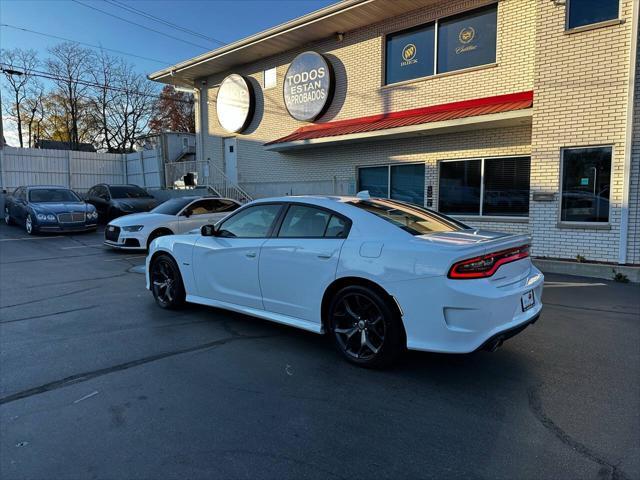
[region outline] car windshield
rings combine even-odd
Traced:
[[[118,199],[129,198],[149,198],[152,196],[143,189],[137,186],[110,186],[109,189],[111,193],[112,198]]]
[[[392,200],[374,199],[369,200],[355,200],[347,203],[364,210],[386,221],[395,225],[413,235],[423,235],[438,232],[445,232],[465,230],[471,228],[466,225],[449,217],[415,205]]]
[[[33,189],[29,191],[29,201],[36,203],[46,203],[69,202],[81,202],[80,198],[71,190],[54,188],[43,188],[41,189]]]
[[[194,197],[184,197],[182,198],[174,198],[166,201],[151,210],[151,213],[156,213],[170,215],[176,215],[187,205],[195,199]]]

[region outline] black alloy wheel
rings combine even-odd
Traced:
[[[183,305],[186,297],[184,287],[179,269],[174,260],[167,255],[162,254],[154,259],[150,268],[150,276],[151,288],[155,301],[161,308],[168,309],[177,309]]]
[[[372,289],[361,286],[350,286],[344,288],[337,293],[330,304],[328,322],[329,328],[335,344],[338,349],[348,361],[361,366],[373,368],[386,366],[393,362],[403,351],[406,345],[401,319],[395,309],[390,304],[390,299],[385,298]]]

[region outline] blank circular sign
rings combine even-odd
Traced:
[[[221,84],[218,91],[216,103],[216,109],[219,122],[224,129],[230,132],[234,133],[243,131],[251,122],[255,107],[255,102],[253,89],[249,81],[243,77],[237,74],[231,74],[224,79]]]
[[[288,69],[284,81],[284,101],[289,114],[295,119],[303,121],[313,121],[325,112],[331,102],[335,83],[333,71],[330,63],[321,54],[309,51],[300,54],[293,60]]]

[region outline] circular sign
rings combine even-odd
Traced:
[[[216,109],[219,122],[224,129],[230,132],[240,132],[248,126],[252,119],[255,107],[255,102],[253,89],[249,81],[243,77],[237,74],[231,74],[224,79],[220,85],[217,96],[216,105]]]
[[[408,44],[403,48],[402,52],[403,60],[408,61],[412,60],[416,57],[417,50],[416,46],[413,44]]]
[[[295,119],[302,121],[313,121],[325,112],[332,100],[334,87],[334,74],[330,63],[320,54],[309,51],[298,55],[291,63],[286,73],[284,81],[284,101],[289,114]]]
[[[459,41],[464,44],[466,44],[473,40],[475,36],[475,29],[472,27],[466,27],[461,30],[459,34]]]

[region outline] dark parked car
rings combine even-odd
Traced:
[[[101,220],[107,222],[120,216],[132,213],[146,212],[154,208],[159,203],[147,191],[136,185],[115,185],[99,184],[91,188],[86,195],[86,201],[95,206]]]
[[[14,224],[23,225],[27,233],[31,235],[40,232],[55,232],[96,230],[99,215],[94,207],[84,202],[76,193],[69,189],[56,186],[20,186],[11,195],[7,195],[5,199],[4,220],[9,225]]]

